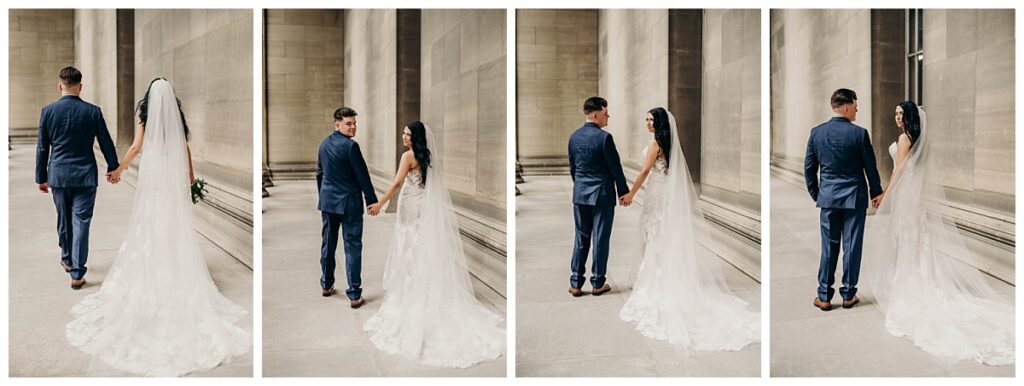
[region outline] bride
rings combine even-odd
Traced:
[[[975,256],[967,250],[963,238],[952,224],[945,222],[937,213],[938,206],[946,202],[939,163],[940,154],[934,153],[927,129],[925,112],[912,102],[904,101],[895,108],[895,121],[901,132],[897,140],[888,148],[894,162],[894,170],[874,218],[866,232],[865,255],[878,258],[866,279],[873,281],[871,287],[886,318],[884,327],[894,336],[907,338],[923,350],[937,356],[960,360],[973,360],[990,365],[1014,364],[1014,302],[995,291],[978,269]]]
[[[100,289],[73,307],[74,320],[67,325],[66,336],[70,343],[99,358],[112,367],[128,372],[150,376],[176,376],[199,370],[210,369],[231,358],[246,353],[251,344],[251,333],[236,325],[246,312],[223,296],[214,284],[194,238],[189,182],[194,179],[190,151],[187,144],[188,130],[180,104],[167,80],[159,78],[153,80],[138,107],[140,121],[136,128],[134,141],[117,170],[107,176],[114,183],[138,154],[145,154],[139,165],[138,183],[125,239]]]
[[[444,184],[442,152],[430,129],[417,120],[403,129],[402,143],[409,149],[403,154],[393,183],[378,203],[372,205],[369,209],[378,211],[401,189],[392,246],[385,271],[383,283],[385,290],[384,300],[378,312],[366,322],[364,328],[378,349],[427,365],[463,368],[501,356],[505,349],[505,332],[502,318],[489,310],[475,298],[449,193]]]
[[[719,258],[700,246],[698,240],[709,240],[706,226],[681,148],[673,116],[663,108],[657,107],[648,112],[646,119],[647,130],[655,136],[644,151],[644,165],[632,188],[622,200],[629,203],[646,181],[640,224],[642,239],[642,261],[630,297],[619,313],[623,320],[636,323],[636,328],[647,337],[667,341],[686,351],[697,350],[705,351],[738,350],[760,339],[760,315],[748,309],[748,304],[733,294],[726,286]]]

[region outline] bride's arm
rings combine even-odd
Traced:
[[[189,180],[190,184],[194,183],[195,180],[194,171],[191,154],[190,148],[187,142],[186,143],[186,147],[188,159],[189,176]]]
[[[632,199],[642,186],[653,167],[660,152],[660,148],[656,141],[652,140],[648,146],[646,155],[642,169],[635,181],[631,189],[625,198],[627,198],[631,201]]]
[[[893,174],[890,178],[883,192],[882,198],[884,199],[884,195],[888,193],[889,189],[897,179],[903,169],[906,160],[911,149],[911,142],[909,136],[905,133],[898,136],[897,147],[897,152],[895,162],[895,166]],[[881,198],[878,203],[881,204]]]
[[[144,131],[144,127],[140,121],[136,127],[133,143],[127,151],[116,170],[108,174],[108,181],[115,183],[119,181],[122,173],[128,168],[131,163],[141,151],[143,143]]]
[[[370,208],[375,209],[379,211],[394,195],[402,185],[405,178],[411,168],[412,162],[411,163],[412,151],[407,151],[402,155],[398,169],[395,178],[393,182],[386,192],[377,203],[371,205]]]

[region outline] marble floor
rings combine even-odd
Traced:
[[[950,362],[933,356],[915,347],[910,340],[894,337],[884,330],[884,316],[870,298],[870,289],[860,287],[862,302],[854,308],[822,312],[811,305],[817,286],[817,270],[820,252],[819,211],[802,186],[797,186],[772,176],[771,181],[771,236],[772,244],[770,262],[771,291],[770,308],[771,343],[770,350],[770,376],[775,377],[924,376],[932,377],[1013,376],[1014,366],[987,366],[971,361]],[[1002,292],[1013,296],[1014,287],[993,279],[992,283]],[[841,263],[837,272],[837,282],[843,273]]]
[[[263,335],[263,377],[380,377],[421,377],[434,376],[457,377],[506,376],[506,356],[463,369],[438,368],[421,365],[398,356],[382,352],[371,343],[362,329],[364,322],[378,311],[383,294],[381,284],[395,218],[395,213],[384,213],[376,217],[364,216],[363,253],[363,295],[367,303],[359,309],[351,309],[343,290],[345,286],[344,255],[340,245],[337,256],[339,262],[336,272],[338,294],[322,298],[319,282],[320,275],[321,217],[316,208],[317,199],[315,180],[278,181],[269,189],[271,197],[263,199]],[[505,315],[505,303],[496,304],[481,296],[483,283],[475,283],[479,298],[500,315]],[[466,254],[484,253],[466,243]]]
[[[60,253],[56,238],[56,214],[51,195],[39,193],[34,182],[35,144],[15,146],[9,153],[9,374],[13,377],[38,377],[124,376],[129,375],[112,368],[67,343],[64,334],[66,324],[71,320],[70,308],[84,297],[98,290],[122,242],[128,223],[134,190],[128,183],[112,185],[102,181],[98,189],[91,229],[90,250],[86,288],[78,291],[70,290],[68,276],[58,265]],[[222,293],[251,313],[253,304],[253,271],[233,258],[197,232],[201,252],[206,259],[212,277]],[[250,377],[253,373],[251,352],[209,371],[190,374],[199,377]],[[249,318],[243,327],[251,329],[253,321]]]
[[[607,276],[613,292],[598,297],[587,295],[576,299],[567,293],[570,257],[574,231],[571,201],[571,179],[567,176],[528,176],[525,183],[517,185],[523,194],[516,197],[517,254],[516,261],[516,341],[516,376],[562,377],[717,376],[740,377],[760,376],[761,344],[755,344],[734,352],[701,352],[685,355],[668,343],[644,337],[630,324],[620,319],[618,313],[628,297],[630,291],[621,284],[638,267],[640,238],[637,228],[640,206],[617,207]],[[740,297],[760,310],[760,284],[738,270],[730,269],[727,273],[727,281]],[[587,294],[591,290],[588,283],[583,289]]]

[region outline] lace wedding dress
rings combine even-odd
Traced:
[[[86,297],[71,310],[75,318],[66,326],[66,336],[71,344],[97,357],[110,366],[128,372],[150,376],[176,376],[199,370],[210,369],[235,356],[245,354],[251,345],[251,332],[236,325],[247,313],[221,294],[212,280],[194,237],[185,138],[176,100],[169,84],[164,79],[152,83],[149,99],[149,118],[145,131],[137,186],[126,237],[99,291]]]
[[[660,154],[645,183],[640,225],[643,244],[641,264],[629,298],[619,313],[622,320],[636,323],[637,330],[647,337],[668,341],[684,351],[705,351],[738,350],[760,340],[760,316],[726,286],[719,258],[699,245],[700,240],[708,240],[706,224],[696,202],[696,196],[678,140],[674,119],[669,112],[672,136],[672,147],[669,159]]]
[[[869,290],[874,294],[885,317],[885,328],[892,335],[909,339],[918,347],[936,356],[953,360],[971,360],[990,365],[1006,365],[1015,363],[1014,305],[1008,297],[996,291],[977,268],[976,257],[966,248],[963,238],[953,225],[938,217],[938,207],[947,202],[940,184],[941,173],[930,147],[924,111],[920,110],[922,129],[919,137],[912,147],[902,169],[890,185],[881,206],[867,227],[865,237],[865,256],[872,257],[869,274]],[[889,152],[895,162],[897,143],[889,146]]]
[[[427,143],[434,160],[430,165],[425,184],[418,169],[411,170],[405,178],[399,197],[397,219],[383,283],[385,291],[383,302],[377,313],[366,321],[364,328],[371,340],[380,350],[401,356],[421,364],[444,367],[465,368],[479,362],[495,359],[504,353],[506,336],[502,318],[481,304],[474,296],[448,191],[444,186],[441,154],[428,127]]]

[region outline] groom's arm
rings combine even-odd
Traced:
[[[868,180],[870,196],[871,198],[875,198],[883,193],[878,172],[874,153],[869,134],[865,128],[863,133],[862,146],[862,158],[864,161],[864,168]]]
[[[621,197],[625,195],[630,191],[621,165],[620,158],[613,140],[612,136],[608,135],[606,138],[603,149],[605,159],[611,172],[616,188],[618,197]]]
[[[350,152],[350,161],[360,187],[364,194],[366,205],[370,205],[379,202],[372,185],[367,166],[360,150],[358,143],[353,142],[351,151]]]
[[[111,172],[115,170],[119,167],[119,162],[117,158],[116,149],[113,142],[106,125],[101,110],[97,109],[96,111],[98,123],[97,133],[97,138],[101,150],[108,165],[107,172]]]
[[[804,162],[804,174],[806,186],[809,193],[813,200],[817,202],[819,191],[819,169],[820,163],[817,157],[813,139],[813,131],[808,140]]]
[[[36,159],[35,182],[39,184],[47,183],[48,177],[48,164],[51,148],[50,136],[45,124],[46,119],[46,109],[41,110],[38,131],[37,150]]]
[[[569,169],[570,176],[573,182],[575,182],[575,158],[573,150],[572,152],[571,141],[568,147]]]

